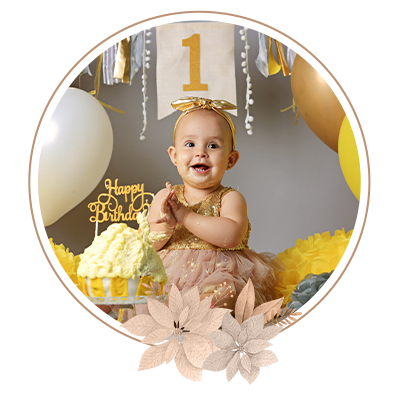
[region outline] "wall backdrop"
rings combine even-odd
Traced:
[[[358,202],[347,185],[340,168],[338,155],[315,136],[300,116],[298,124],[294,126],[295,114],[291,111],[279,112],[292,104],[290,77],[283,77],[282,73],[266,78],[259,72],[254,63],[258,53],[258,39],[256,31],[248,30],[250,71],[254,103],[251,107],[251,113],[254,117],[252,136],[247,135],[245,125],[246,80],[241,67],[244,42],[240,39],[239,26],[235,26],[235,58],[238,116],[233,118],[236,128],[236,147],[240,154],[240,160],[232,170],[226,173],[222,184],[239,190],[247,200],[249,217],[252,228],[249,245],[257,252],[268,251],[277,253],[295,245],[296,239],[328,231],[333,235],[335,230],[344,228],[346,232],[354,227],[358,209]],[[85,200],[46,229],[48,235],[57,244],[63,244],[75,254],[81,254],[93,241],[96,225],[89,221],[91,214],[87,204],[96,200],[98,195],[105,192],[104,180],[118,178],[119,185],[144,183],[145,191],[155,193],[165,186],[166,181],[176,184],[182,182],[175,167],[170,161],[166,150],[172,143],[174,124],[179,112],[157,121],[156,64],[157,60],[156,31],[152,29],[152,42],[147,48],[151,50],[150,68],[147,72],[147,110],[148,126],[144,141],[138,140],[142,127],[142,91],[141,70],[136,75],[131,86],[124,84],[109,86],[101,84],[99,100],[125,111],[124,115],[106,109],[112,125],[114,140],[112,158],[104,177],[96,188]],[[71,84],[88,92],[94,89],[94,76],[97,58],[90,65],[93,76],[83,75]],[[109,226],[108,222],[99,224],[99,234]],[[127,223],[136,229],[137,223]]]

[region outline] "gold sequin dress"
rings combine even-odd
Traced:
[[[251,228],[249,223],[246,235],[238,247],[228,249],[219,248],[197,237],[181,225],[177,225],[173,235],[164,247],[158,252],[164,265],[168,280],[166,291],[170,290],[171,285],[175,284],[183,293],[196,285],[202,293],[214,293],[214,299],[221,304],[230,296],[237,296],[250,277],[254,285],[256,297],[256,306],[277,297],[273,291],[276,280],[276,272],[283,269],[279,260],[273,253],[257,253],[249,249],[248,242]],[[224,195],[236,189],[221,186],[201,202],[190,206],[186,201],[183,192],[183,185],[175,185],[174,189],[179,201],[192,211],[205,216],[214,217],[219,217],[221,202]]]

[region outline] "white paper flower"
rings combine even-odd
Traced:
[[[141,342],[147,344],[161,344],[150,347],[143,353],[138,370],[153,368],[165,362],[169,363],[174,358],[177,369],[184,377],[196,381],[200,381],[202,373],[202,365],[207,356],[217,349],[213,344],[207,334],[215,331],[221,326],[222,318],[229,311],[226,309],[210,308],[212,297],[200,301],[198,288],[194,287],[186,293],[183,296],[174,284],[169,294],[169,300],[168,307],[154,299],[148,299],[148,307],[150,315],[139,315],[121,325],[131,333],[138,336],[145,336]]]
[[[276,336],[282,328],[277,326],[268,327],[264,329],[264,314],[258,314],[247,319],[241,324],[227,312],[222,319],[222,331],[213,332],[208,335],[214,345],[221,349],[210,354],[206,359],[203,365],[203,370],[220,371],[226,369],[226,374],[229,382],[236,374],[239,371],[243,378],[247,380],[250,385],[257,377],[261,368],[270,365],[278,361],[275,355],[271,350],[264,350],[270,346],[269,340]]]

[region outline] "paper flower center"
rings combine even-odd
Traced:
[[[184,327],[179,328],[179,321],[177,322],[174,321],[174,326],[173,335],[175,336],[179,336],[183,334],[181,333],[185,333],[190,332],[189,330],[185,330]]]

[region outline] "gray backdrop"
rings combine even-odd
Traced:
[[[236,166],[225,174],[222,184],[238,189],[245,197],[248,205],[248,214],[252,227],[249,246],[257,252],[266,251],[277,253],[293,246],[297,238],[305,238],[313,234],[345,228],[346,232],[354,227],[358,209],[358,202],[347,185],[342,174],[337,154],[315,136],[300,116],[298,124],[294,126],[295,114],[290,110],[284,113],[279,111],[292,103],[290,77],[283,77],[282,73],[266,78],[257,70],[254,62],[258,53],[258,43],[257,32],[248,30],[250,71],[253,87],[251,113],[254,117],[252,136],[248,136],[244,127],[246,82],[241,65],[244,42],[240,40],[239,27],[235,26],[235,53],[238,117],[233,117],[236,128],[236,146],[241,158]],[[151,68],[147,71],[149,100],[147,104],[148,127],[143,141],[138,140],[142,127],[142,94],[141,69],[136,75],[131,86],[124,84],[109,86],[101,84],[99,100],[127,112],[123,115],[106,109],[113,127],[114,143],[111,161],[104,177],[94,191],[77,206],[46,229],[48,235],[58,244],[62,243],[75,254],[80,254],[90,245],[94,237],[95,227],[89,220],[91,214],[87,206],[89,202],[95,201],[100,193],[104,193],[104,178],[119,179],[120,186],[143,182],[147,191],[155,193],[164,187],[166,181],[176,184],[182,182],[175,167],[169,160],[167,149],[172,144],[173,128],[178,111],[161,121],[157,120],[156,61],[156,33],[154,27],[151,38],[152,42],[148,47],[151,51]],[[86,91],[92,90],[97,59],[89,65],[94,76],[82,75],[80,82],[81,88]],[[109,226],[108,222],[99,225],[99,234]],[[71,85],[78,88],[78,78]],[[138,226],[134,223],[127,223],[134,228]]]

